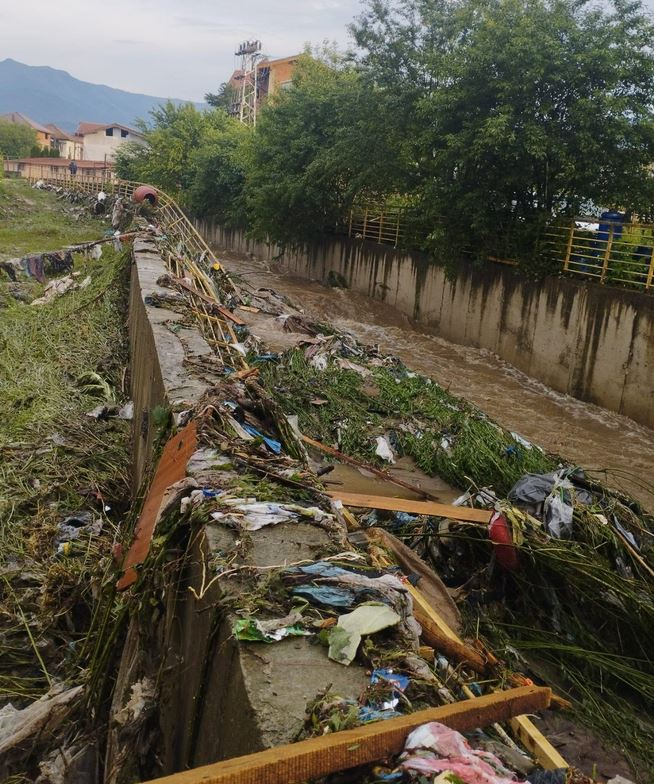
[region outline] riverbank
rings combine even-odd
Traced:
[[[39,762],[45,762],[53,744],[75,751],[66,739],[81,737],[90,724],[83,709],[80,691],[96,640],[92,630],[113,565],[112,550],[130,502],[130,422],[117,417],[89,416],[89,412],[125,403],[127,257],[108,244],[99,260],[76,253],[71,267],[52,273],[59,281],[66,281],[70,291],[41,304],[30,303],[44,294],[50,277],[46,260],[42,282],[15,269],[16,281],[0,270],[0,603],[3,624],[0,634],[0,709],[5,717],[0,770],[14,781],[31,780]],[[53,250],[64,260],[63,247],[102,237],[107,224],[57,199],[54,194],[29,189],[24,182],[0,183],[0,260]],[[37,742],[6,737],[7,726],[18,735],[24,731],[24,717],[11,711],[49,703],[60,707],[47,714]],[[39,274],[40,264],[30,269]]]

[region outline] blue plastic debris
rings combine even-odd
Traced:
[[[359,709],[358,718],[363,723],[367,723],[384,720],[401,716],[401,714],[393,709],[378,709],[368,706],[364,706]]]
[[[296,587],[292,590],[292,594],[308,600],[313,603],[326,607],[345,608],[349,608],[357,603],[357,596],[355,592],[345,588],[326,586],[301,585]]]
[[[282,450],[282,447],[280,442],[265,435],[252,426],[247,423],[242,423],[243,429],[252,436],[261,438],[271,451],[276,454],[280,454]]]
[[[371,677],[371,683],[374,684],[384,681],[390,683],[397,689],[403,693],[410,683],[410,679],[408,676],[397,673],[390,669],[386,668],[374,670]]]

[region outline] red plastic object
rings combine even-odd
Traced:
[[[489,526],[489,535],[494,547],[497,560],[502,567],[510,571],[516,571],[519,565],[518,552],[514,545],[509,525],[504,515],[496,511],[492,517]]]
[[[136,203],[141,203],[144,201],[148,201],[153,206],[157,206],[159,198],[158,192],[154,187],[147,185],[140,185],[133,191],[132,200]]]

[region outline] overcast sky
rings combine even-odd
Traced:
[[[47,65],[67,71],[79,79],[157,96],[199,100],[229,77],[235,64],[234,51],[241,40],[257,38],[263,42],[264,52],[276,58],[301,52],[306,42],[318,44],[325,39],[334,40],[344,47],[348,42],[346,26],[360,10],[362,0],[174,0],[0,0],[0,60],[9,57],[30,65]]]

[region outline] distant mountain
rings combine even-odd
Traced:
[[[79,80],[64,71],[45,66],[29,66],[11,59],[0,60],[0,114],[13,111],[21,112],[41,124],[52,123],[68,131],[74,131],[80,121],[104,123],[115,122],[132,126],[137,118],[146,118],[150,110],[168,99],[123,91],[103,85],[97,85]],[[178,99],[173,99],[177,104],[186,102]],[[201,108],[205,104],[194,104]]]

